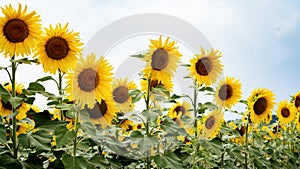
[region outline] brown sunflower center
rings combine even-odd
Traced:
[[[70,49],[68,44],[66,40],[64,38],[58,37],[51,37],[47,42],[45,46],[45,50],[47,54],[47,56],[51,58],[51,59],[60,60],[66,57],[67,56]]]
[[[273,132],[275,135],[277,131],[279,134],[280,132],[281,126],[279,124],[279,128],[278,126],[274,126],[273,129],[272,133]]]
[[[12,110],[12,106],[7,100],[6,104],[2,99],[1,101],[3,109],[4,108],[7,110]]]
[[[184,115],[186,114],[186,109],[182,106],[177,106],[174,110],[174,112],[177,112],[177,115],[181,110],[183,116]]]
[[[113,91],[114,100],[119,103],[123,103],[127,101],[129,97],[128,91],[129,92],[128,88],[124,86],[121,86],[117,88]]]
[[[223,100],[223,101],[228,99],[232,97],[233,91],[232,87],[230,85],[226,84],[224,85],[222,85],[219,91],[219,94],[218,95],[221,100]]]
[[[160,81],[158,84],[158,80],[151,80],[150,85],[150,91],[152,91],[152,88],[156,88],[158,85],[162,85],[162,84]]]
[[[163,49],[160,48],[153,52],[152,56],[152,60],[151,65],[154,70],[158,70],[159,71],[165,69],[168,63],[169,59],[169,57],[168,52]]]
[[[197,63],[196,64],[196,69],[197,73],[201,75],[202,76],[206,76],[211,72],[212,68],[212,63],[210,59],[206,57],[199,59]]]
[[[14,43],[22,42],[28,37],[29,33],[28,27],[26,23],[23,20],[19,19],[11,19],[4,25],[3,29],[3,33],[6,38],[9,42]]]
[[[239,128],[238,131],[241,136],[242,136],[246,133],[246,129],[245,126],[241,126],[240,130]]]
[[[88,108],[87,106],[85,107],[87,111],[90,116],[90,118],[95,119],[97,119],[104,116],[107,112],[107,103],[106,105],[105,101],[102,100],[100,105],[99,102],[96,103],[92,109]]]
[[[297,96],[295,100],[295,107],[298,107],[296,108],[300,107],[300,96]]]
[[[258,99],[257,100],[254,104],[253,109],[254,109],[254,113],[257,115],[260,115],[264,113],[264,112],[267,108],[267,100],[263,97],[262,97]]]
[[[180,119],[176,117],[172,119],[174,120],[172,121],[176,122],[177,125],[180,125]]]
[[[281,109],[281,115],[285,118],[289,117],[290,113],[289,109],[285,107]]]
[[[208,129],[214,128],[213,127],[215,124],[215,117],[214,116],[210,116],[205,122],[205,127]]]
[[[142,127],[141,123],[140,125],[139,123],[137,126],[137,129],[141,129]]]
[[[98,86],[99,82],[99,77],[96,71],[90,68],[86,69],[85,69],[79,74],[78,79],[78,86],[79,86],[81,90],[88,92],[92,91],[93,90]]]

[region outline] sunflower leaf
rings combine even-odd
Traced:
[[[138,58],[142,59],[146,56],[143,54],[138,54],[136,55],[130,55],[130,57]]]
[[[26,148],[28,148],[31,146],[33,146],[40,150],[49,150],[51,149],[50,140],[52,139],[52,135],[50,133],[51,130],[47,129],[49,128],[38,128],[40,129],[36,132],[32,132],[25,134],[19,135],[19,141],[22,146]]]
[[[80,123],[79,124],[80,128],[82,129],[93,138],[96,136],[96,128],[94,124],[90,122],[82,122]]]
[[[169,150],[166,154],[162,155],[156,155],[154,158],[154,162],[160,167],[165,168],[178,169],[183,168],[181,160],[176,154],[170,151]]]
[[[11,98],[11,94],[4,88],[2,84],[0,84],[0,93],[1,99],[5,102],[6,102],[10,99],[8,98]]]
[[[205,87],[202,87],[198,90],[201,91],[205,91],[214,92],[214,89],[212,87],[208,87],[204,86]]]
[[[6,129],[4,124],[2,123],[0,123],[0,143],[5,144],[7,140],[6,135]],[[2,120],[2,118],[0,118],[1,122]]]
[[[55,134],[56,138],[57,147],[60,147],[65,144],[69,142],[73,142],[72,141],[75,136],[75,132],[72,130],[67,129],[65,123],[64,125],[60,125],[56,126],[55,130]]]
[[[54,80],[52,76],[47,76],[36,80],[36,82],[42,82],[50,80],[52,80],[56,81],[55,78]]]
[[[75,157],[68,154],[64,154],[62,157],[62,161],[64,165],[64,168],[69,169],[78,169],[87,168],[87,161],[84,157],[80,156],[77,156]]]
[[[16,97],[12,97],[8,99],[9,103],[11,104],[13,108],[16,108],[22,104],[23,98]]]
[[[106,159],[99,155],[94,155],[88,162],[88,166],[89,164],[88,168],[93,169],[97,167],[104,168],[108,168],[106,167],[110,164],[109,163]]]
[[[132,89],[134,90],[130,90],[129,93],[129,94],[132,98],[132,102],[135,103],[139,101],[142,97],[144,94],[144,93],[137,89]]]

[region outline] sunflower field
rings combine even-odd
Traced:
[[[300,93],[291,93],[291,97],[276,104],[275,95],[271,90],[264,88],[257,88],[243,100],[242,84],[237,78],[230,76],[222,77],[224,66],[220,59],[223,55],[220,51],[212,48],[208,49],[199,46],[200,51],[190,57],[188,64],[181,61],[183,56],[177,43],[169,37],[160,36],[151,39],[146,52],[130,56],[145,63],[144,69],[140,70],[138,83],[128,77],[114,78],[113,67],[104,56],[98,56],[94,53],[83,55],[83,44],[78,32],[69,30],[69,25],[59,23],[43,28],[39,14],[34,11],[28,11],[26,5],[19,4],[18,8],[8,5],[1,7],[0,26],[0,55],[11,63],[7,66],[0,62],[0,70],[6,73],[9,81],[0,80],[0,168],[28,168],[32,169],[49,168],[89,169],[96,168],[123,169],[146,168],[170,168],[174,169],[187,168],[260,168],[285,169],[300,168]],[[48,76],[38,77],[26,86],[17,80],[18,68],[25,65],[41,66]],[[190,80],[189,88],[193,91],[191,95],[174,92],[174,74],[178,67],[184,67],[189,73],[181,78]],[[239,114],[242,118],[238,120],[229,121],[223,120],[226,112]],[[47,100],[47,108],[43,110],[39,107],[38,94]],[[53,82],[51,87],[57,89],[57,93],[50,93],[44,82]],[[243,111],[233,109],[237,105],[243,106]]]

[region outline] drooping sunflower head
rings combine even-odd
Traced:
[[[275,97],[274,93],[270,90],[263,88],[258,88],[253,91],[251,95],[248,99],[248,107],[250,111],[250,117],[252,122],[256,124],[259,124],[265,121],[268,117],[268,115],[271,116],[272,114],[272,110],[274,107],[275,101],[274,103]]]
[[[293,96],[293,101],[292,101],[294,105],[294,106],[299,113],[300,111],[300,91]]]
[[[190,116],[191,114],[190,110],[191,108],[190,104],[188,102],[184,101],[182,103],[178,101],[178,102],[171,107],[168,113],[169,116]]]
[[[286,100],[279,102],[277,112],[277,116],[280,123],[285,124],[289,124],[294,120],[295,116],[295,111],[293,105]]]
[[[50,25],[49,29],[45,28],[45,34],[39,42],[38,44],[38,48],[35,55],[42,64],[45,72],[49,72],[55,74],[58,70],[66,73],[74,69],[77,59],[77,58],[81,53],[83,43],[80,42],[79,32],[68,31],[68,23],[63,26],[60,23],[55,26],[55,28]]]
[[[215,50],[212,48],[209,53],[208,51],[207,54],[203,48],[201,48],[201,53],[199,54],[195,54],[196,57],[190,60],[191,65],[189,68],[191,76],[192,77],[197,81],[199,85],[210,85],[216,82],[218,77],[219,76],[220,76],[223,70],[223,66],[220,60],[218,59],[223,55],[217,50]]]
[[[229,77],[227,76],[225,80],[221,80],[217,88],[215,95],[215,99],[216,103],[222,107],[224,106],[228,108],[230,108],[236,104],[242,96],[241,85],[241,84],[239,80],[234,78],[235,77]]]
[[[134,82],[130,81],[129,82],[127,78],[123,79],[116,79],[113,81],[112,88],[112,92],[113,98],[119,111],[123,113],[132,112],[134,109],[134,104],[132,103],[132,99],[130,95],[129,96],[129,91],[133,89],[136,89],[137,87]]]
[[[34,125],[30,123],[26,122],[21,122],[23,123],[18,123],[17,125],[17,129],[16,134],[17,136],[21,134],[25,134],[31,130],[34,129]]]
[[[149,47],[149,52],[146,54],[145,59],[147,62],[146,67],[143,71],[145,77],[152,77],[159,80],[159,81],[165,79],[170,79],[173,75],[173,74],[176,70],[180,61],[182,54],[179,53],[178,48],[179,47],[175,47],[176,42],[174,41],[169,41],[169,36],[163,43],[161,35],[158,40],[149,40],[151,41],[151,45]]]
[[[0,41],[1,43],[0,48],[0,52],[4,53],[4,56],[8,56],[12,58],[14,55],[17,56],[21,55],[22,56],[26,55],[30,55],[36,46],[36,40],[38,40],[41,34],[40,16],[34,11],[27,13],[27,5],[23,9],[20,3],[17,10],[13,8],[11,4],[5,6],[5,8],[1,7],[2,13],[5,15],[0,17]]]
[[[105,128],[111,124],[112,119],[116,116],[117,110],[117,109],[114,102],[112,98],[107,98],[109,99],[104,99],[100,102],[96,102],[92,108],[89,108],[86,104],[85,109],[89,115],[89,118],[91,122],[97,125],[99,125],[103,128]]]
[[[224,120],[224,115],[221,111],[221,109],[217,109],[212,112],[205,117],[203,119],[200,129],[201,129],[200,132],[199,137],[202,138],[211,139],[215,137],[218,134],[222,124]]]
[[[112,92],[111,83],[113,79],[112,67],[104,57],[96,60],[96,56],[92,53],[90,56],[89,54],[85,60],[82,56],[79,58],[75,68],[74,73],[69,73],[66,78],[67,78],[68,88],[67,86],[66,92],[69,94],[70,100],[74,100],[78,104],[80,103],[83,107],[86,103],[89,108],[94,107],[95,99],[101,104],[101,99],[105,99],[106,97],[111,96],[111,90]]]
[[[16,109],[16,110],[18,113],[16,116],[17,120],[21,120],[25,118],[26,118],[27,114],[26,114],[30,109],[30,104],[26,103],[23,100],[22,102]],[[8,116],[12,114],[12,106],[10,102],[8,101],[6,102],[0,98],[0,115],[3,116]],[[22,84],[16,84],[16,96],[22,94],[22,90],[24,89],[24,85]],[[3,85],[6,90],[11,93],[12,93],[12,86],[9,84],[7,83]]]
[[[154,89],[152,88],[157,88],[159,86],[163,86],[167,91],[172,92],[173,90],[173,85],[174,87],[172,80],[170,79],[161,81],[157,80],[159,79],[151,78],[150,83],[150,93],[151,97],[150,95],[151,100],[154,100],[155,98],[154,93]],[[140,83],[141,89],[141,91],[146,92],[147,92],[148,88],[148,80],[144,79],[142,79]],[[155,94],[159,94],[160,93],[155,93]]]

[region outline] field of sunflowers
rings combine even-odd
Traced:
[[[224,66],[221,61],[222,53],[215,49],[205,49],[199,45],[200,52],[191,57],[188,63],[181,63],[182,54],[176,42],[168,37],[161,36],[151,39],[146,53],[129,56],[143,61],[146,66],[139,73],[139,83],[134,82],[130,77],[114,78],[112,64],[104,57],[91,53],[85,56],[82,54],[84,44],[81,40],[78,32],[69,30],[68,24],[57,23],[44,28],[39,15],[34,11],[28,11],[26,5],[19,4],[18,8],[8,5],[1,7],[0,26],[0,56],[9,61],[9,65],[0,64],[0,70],[7,73],[9,81],[0,80],[0,168],[28,168],[32,169],[49,168],[89,169],[96,168],[123,169],[146,168],[170,168],[174,169],[187,168],[262,168],[283,169],[300,168],[300,92],[291,94],[287,99],[276,103],[274,92],[265,88],[255,88],[246,100],[242,100],[242,85],[238,78],[230,76],[222,77]],[[27,86],[17,80],[18,68],[25,65],[42,66],[48,76],[38,77]],[[184,67],[189,73],[182,78],[191,80],[189,88],[193,91],[192,95],[173,92],[174,88],[173,77],[178,67]],[[228,112],[242,116],[240,120],[225,121],[223,115]],[[47,99],[47,109],[41,110],[38,105],[37,94]],[[51,93],[43,83],[51,81],[58,94]],[[244,106],[244,111],[234,110],[235,105]],[[144,106],[141,111],[136,111],[137,104]]]

